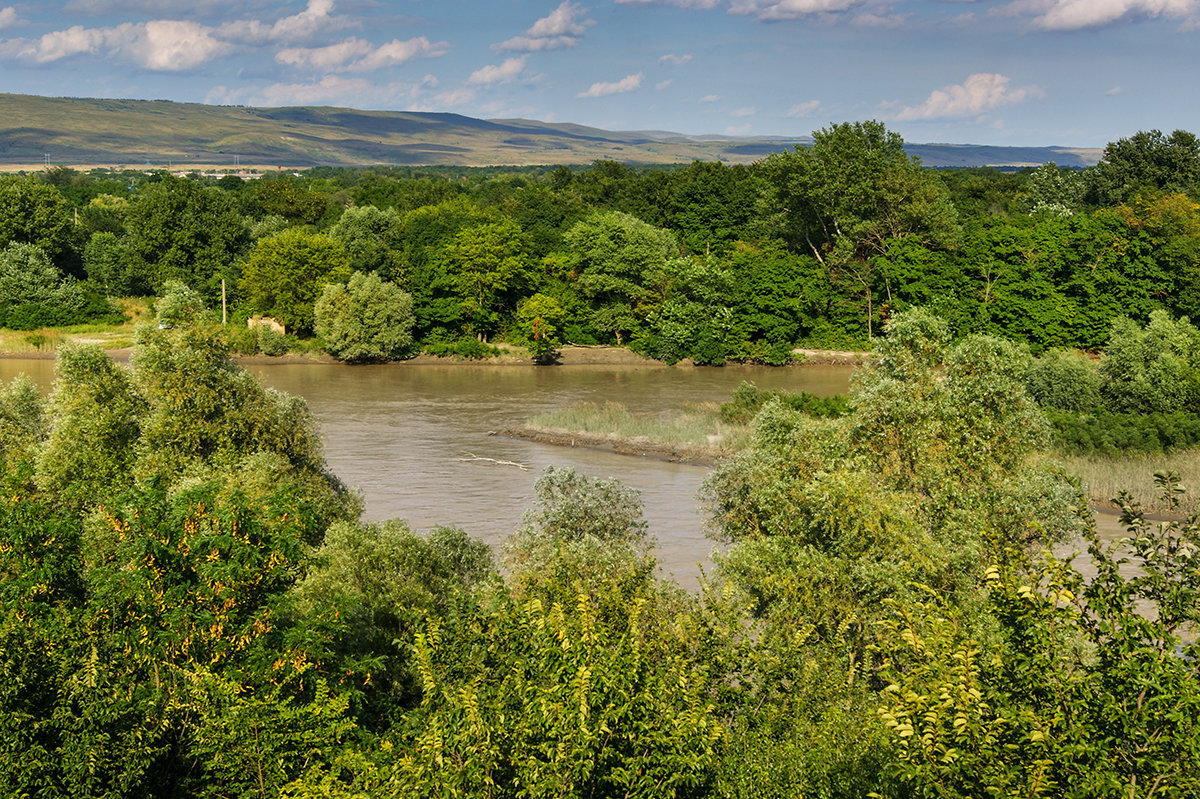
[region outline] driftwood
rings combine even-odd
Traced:
[[[509,466],[518,468],[526,472],[531,468],[526,464],[513,461],[505,461],[476,455],[473,453],[466,452],[463,457],[455,459],[460,462],[480,462],[503,466]]]

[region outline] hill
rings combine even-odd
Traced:
[[[40,164],[199,167],[249,166],[458,165],[462,166],[580,164],[600,159],[657,164],[688,162],[696,159],[746,163],[807,142],[809,138],[693,136],[662,131],[608,131],[580,125],[516,119],[482,120],[456,114],[358,110],[332,107],[296,107],[262,108],[138,100],[59,98],[0,93],[0,165]],[[913,143],[908,150],[920,156],[925,166],[1029,166],[1051,161],[1080,168],[1097,162],[1100,150],[1057,147],[1009,147]]]

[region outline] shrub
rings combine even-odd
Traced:
[[[1051,350],[1035,360],[1027,372],[1025,378],[1025,385],[1030,394],[1042,408],[1052,408],[1071,411],[1091,410],[1100,406],[1100,374],[1096,366],[1085,356],[1077,352],[1062,350]]]
[[[352,362],[392,360],[408,356],[413,348],[412,330],[414,322],[412,297],[394,284],[384,281],[378,275],[354,272],[347,285],[331,284],[325,287],[315,306],[316,331],[331,354],[342,360]]]

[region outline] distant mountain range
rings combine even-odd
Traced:
[[[694,136],[662,131],[610,131],[574,124],[515,119],[484,120],[448,113],[369,111],[330,107],[255,108],[155,101],[63,98],[0,94],[0,165],[37,167],[43,165],[199,168],[397,165],[457,165],[466,166],[584,164],[600,159],[649,164],[685,163],[696,159],[748,164],[773,153],[811,142],[811,138]],[[943,144],[908,144],[907,149],[929,167],[1030,166],[1052,161],[1064,166],[1081,167],[1096,164],[1102,151],[1095,148],[1049,147],[1013,147]]]

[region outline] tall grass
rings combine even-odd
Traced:
[[[1128,491],[1148,512],[1162,512],[1168,510],[1161,502],[1154,484],[1153,474],[1157,471],[1170,470],[1178,473],[1187,491],[1181,497],[1181,510],[1188,514],[1200,511],[1200,450],[1192,449],[1161,453],[1132,453],[1116,457],[1090,456],[1062,456],[1058,457],[1069,473],[1079,476],[1093,502],[1099,504],[1110,504],[1121,490]]]
[[[749,443],[751,432],[749,425],[724,423],[720,418],[720,404],[712,402],[687,404],[681,409],[654,414],[633,414],[621,403],[607,402],[602,405],[594,403],[581,403],[544,413],[529,420],[529,427],[581,432],[618,439],[644,439],[648,441],[706,447],[723,454],[742,449]]]

